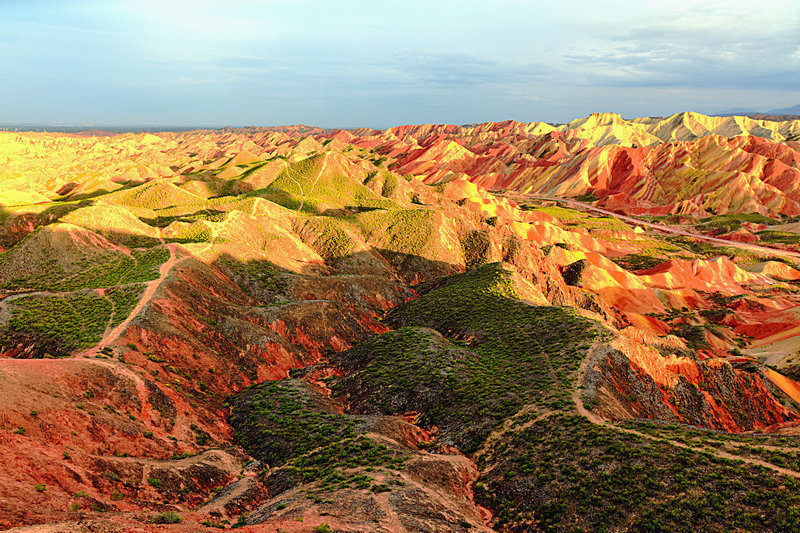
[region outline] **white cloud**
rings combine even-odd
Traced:
[[[94,110],[107,97],[106,108],[134,117],[167,109],[197,121],[198,111],[218,114],[206,120],[225,124],[244,114],[250,123],[300,122],[360,125],[358,117],[388,124],[405,121],[497,119],[566,120],[592,110],[615,109],[630,115],[678,111],[682,108],[780,107],[800,102],[800,9],[795,1],[622,0],[594,1],[562,0],[545,8],[538,2],[499,0],[488,9],[484,3],[459,0],[408,0],[398,3],[353,0],[343,3],[324,0],[215,1],[207,0],[73,1],[43,0],[49,9],[35,9],[36,2],[18,2],[12,14],[0,0],[0,16],[6,23],[0,60],[4,76],[15,81],[0,88],[9,109],[39,109],[38,102],[56,102],[70,110]],[[273,114],[278,107],[286,115],[253,115],[259,101],[282,103],[262,108]],[[293,117],[289,114],[312,111],[316,114]]]

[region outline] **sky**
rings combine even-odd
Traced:
[[[763,111],[800,104],[800,0],[545,1],[391,0],[140,1],[0,0],[0,123],[71,125],[263,126],[300,123],[326,127],[387,127],[403,124],[436,123],[460,124],[504,120],[565,122],[596,112],[616,112],[625,117],[664,116],[683,111],[712,113],[735,109]]]

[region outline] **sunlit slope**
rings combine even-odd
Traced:
[[[800,266],[789,257],[713,244],[550,200],[511,200],[481,186],[506,182],[603,203],[671,210],[670,201],[702,216],[710,209],[753,212],[698,220],[703,231],[759,238],[786,238],[797,222],[757,214],[759,209],[791,211],[797,161],[796,143],[751,136],[725,137],[718,130],[695,139],[664,142],[646,125],[603,113],[562,126],[505,122],[465,126],[402,126],[388,130],[330,131],[301,126],[83,138],[19,133],[0,187],[32,196],[0,207],[0,418],[4,451],[0,473],[0,527],[64,522],[63,529],[147,529],[161,512],[178,513],[185,531],[238,523],[257,529],[314,529],[323,522],[343,531],[521,531],[541,529],[678,529],[686,522],[711,531],[719,523],[754,532],[794,528],[800,416],[797,351]],[[117,172],[136,168],[143,172],[122,180]]]
[[[398,173],[420,175],[430,184],[466,178],[484,187],[553,196],[590,197],[615,210],[637,214],[660,215],[675,213],[701,216],[731,212],[800,215],[800,142],[800,121],[773,122],[742,117],[710,117],[695,113],[683,113],[664,118],[625,119],[614,113],[598,113],[557,127],[538,123],[526,124],[511,121],[470,126],[428,125],[396,127],[386,131],[358,130],[326,134],[322,137],[345,140],[369,151]]]

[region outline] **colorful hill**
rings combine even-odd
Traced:
[[[800,214],[799,202],[800,121],[773,122],[742,117],[709,117],[695,113],[682,113],[663,119],[650,118],[626,120],[614,114],[603,112],[556,128],[545,124],[495,123],[471,127],[449,126],[412,126],[388,129],[384,132],[369,130],[352,133],[349,142],[380,154],[397,173],[421,175],[428,184],[466,178],[487,188],[550,196],[595,197],[604,206],[623,213],[649,215],[681,214],[703,216],[714,214],[756,212],[768,215],[782,214],[792,216]]]
[[[30,133],[0,133],[0,368],[0,437],[5,445],[0,472],[0,525],[71,531],[180,531],[240,527],[246,531],[479,531],[648,530],[768,531],[796,529],[800,446],[800,304],[797,217],[800,213],[799,124],[685,113],[664,119],[628,119],[601,113],[560,126],[508,122],[463,126],[426,125],[337,131],[301,126],[92,137]]]

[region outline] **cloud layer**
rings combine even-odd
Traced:
[[[0,122],[204,125],[265,125],[303,122],[329,126],[383,126],[419,122],[472,122],[503,119],[565,121],[595,111],[617,111],[627,116],[667,114],[684,110],[712,112],[733,107],[767,109],[800,103],[800,4],[791,0],[766,2],[583,2],[564,0],[555,6],[536,2],[378,2],[356,1],[113,2],[39,2],[0,2],[0,67],[8,81],[0,86],[5,111]]]

